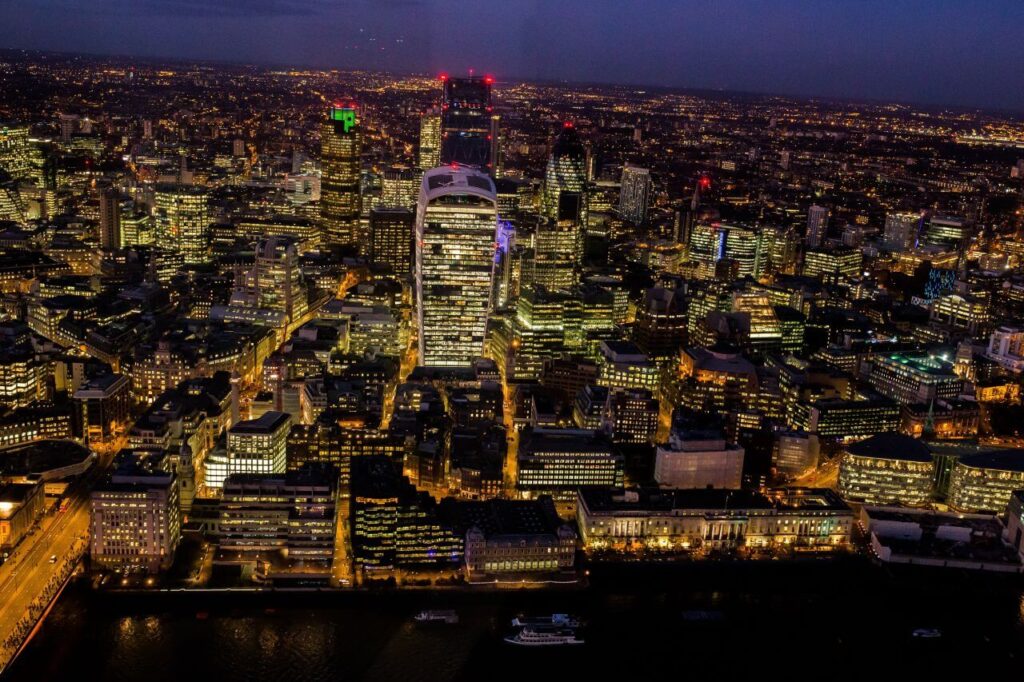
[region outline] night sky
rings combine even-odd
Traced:
[[[645,84],[974,106],[1024,110],[1024,0],[381,0],[0,0],[0,47],[329,67],[456,73],[471,67],[498,77]]]

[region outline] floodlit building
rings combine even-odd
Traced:
[[[416,303],[418,319],[420,363],[425,366],[449,367],[470,366],[475,359],[483,355],[487,323],[490,314],[497,220],[496,198],[493,181],[483,173],[464,166],[438,168],[425,173],[420,195],[416,227]]]

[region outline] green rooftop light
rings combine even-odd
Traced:
[[[339,108],[335,107],[330,110],[330,120],[341,122],[343,127],[343,132],[348,133],[355,127],[356,121],[356,114],[354,108]]]

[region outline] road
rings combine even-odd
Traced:
[[[19,627],[33,605],[42,606],[49,593],[48,589],[78,561],[80,554],[74,550],[82,548],[88,536],[89,528],[89,495],[93,487],[104,473],[111,460],[110,453],[101,455],[83,478],[69,486],[66,496],[68,503],[65,511],[44,516],[36,530],[25,538],[5,564],[0,567],[0,644],[19,632]],[[58,557],[54,563],[49,560],[54,556]]]

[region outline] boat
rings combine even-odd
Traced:
[[[554,613],[548,616],[538,616],[536,617],[520,615],[512,619],[512,626],[519,628],[530,626],[555,626],[569,628],[575,628],[580,626],[581,622],[577,617],[562,613]]]
[[[584,640],[578,637],[575,629],[566,627],[525,626],[517,632],[504,638],[507,643],[519,646],[559,646],[584,644]]]
[[[459,620],[457,613],[453,610],[425,610],[418,613],[414,617],[414,621],[423,624],[435,623],[452,624],[457,624]]]
[[[919,638],[930,639],[942,637],[942,632],[936,628],[920,628],[913,630],[912,637]]]

